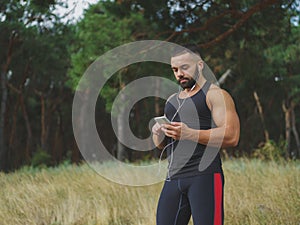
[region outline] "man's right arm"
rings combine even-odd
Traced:
[[[158,123],[156,123],[152,128],[152,139],[156,147],[161,150],[165,147],[166,143],[166,137],[163,131],[161,130],[162,126]]]

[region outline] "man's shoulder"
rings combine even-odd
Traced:
[[[211,104],[215,102],[231,100],[232,98],[230,94],[224,89],[223,89],[217,85],[213,84],[212,83],[207,93],[207,96],[208,100]]]
[[[178,93],[173,93],[175,94],[170,95],[167,100],[168,103],[171,99],[175,98]]]
[[[225,90],[221,88],[217,85],[212,83],[209,88],[207,92],[208,97],[211,97],[222,94],[223,90],[224,92]]]
[[[207,94],[212,95],[218,95],[222,94],[223,95],[229,95],[229,93],[224,89],[222,89],[222,88],[215,84],[211,84],[208,90]]]

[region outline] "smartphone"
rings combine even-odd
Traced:
[[[164,124],[170,124],[171,123],[167,117],[165,116],[161,116],[159,117],[155,117],[154,120],[161,125]]]

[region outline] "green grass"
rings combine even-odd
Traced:
[[[77,166],[67,165],[56,168],[38,170],[30,168],[25,168],[14,173],[6,174],[0,172],[0,224],[7,225],[31,224],[44,225],[97,225],[154,225],[157,202],[163,182],[149,186],[135,187],[120,185],[109,181],[103,178],[86,165]],[[245,225],[249,224],[300,225],[300,162],[265,162],[258,160],[234,159],[236,160],[226,160],[223,164],[225,176],[225,224],[232,225],[238,224]],[[109,170],[113,173],[115,168],[110,165]],[[128,171],[123,171],[125,178]]]

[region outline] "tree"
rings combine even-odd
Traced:
[[[107,51],[113,48],[134,40],[138,40],[139,37],[136,36],[136,31],[142,32],[143,31],[149,30],[149,25],[144,21],[142,13],[134,13],[130,14],[126,17],[121,18],[117,15],[113,14],[106,9],[102,3],[97,4],[92,6],[87,10],[83,19],[78,23],[77,34],[78,42],[73,46],[72,64],[72,68],[70,72],[70,76],[73,83],[72,86],[75,87],[82,75],[91,63]],[[113,77],[103,89],[100,94],[103,99],[105,99],[107,112],[111,112],[111,107],[114,99],[118,93],[127,83],[136,78],[137,71],[141,71],[138,66],[135,65],[121,70]],[[118,137],[122,137],[123,133],[123,124],[126,120],[123,112],[124,108],[120,107],[118,113],[110,115],[117,118],[118,124]],[[116,155],[118,159],[125,159],[125,147],[119,142],[118,142]]]
[[[74,157],[79,158],[79,153],[76,149],[71,127],[72,93],[70,86],[74,89],[85,70],[99,56],[113,48],[132,41],[156,39],[185,44],[195,44],[201,47],[204,59],[216,75],[217,79],[230,70],[230,75],[222,86],[233,95],[242,123],[240,149],[250,152],[267,139],[279,141],[283,135],[286,142],[286,156],[299,157],[299,122],[296,116],[299,112],[299,68],[296,60],[299,56],[299,26],[299,2],[286,0],[240,1],[229,0],[205,1],[162,0],[146,1],[142,0],[110,1],[102,1],[87,10],[83,19],[73,26],[61,23],[61,18],[52,12],[59,5],[64,5],[63,1],[49,0],[45,1],[33,0],[28,1],[14,0],[3,0],[0,4],[0,83],[0,169],[12,169],[29,162],[38,148],[50,155],[51,164],[59,163],[71,148]],[[149,62],[149,63],[131,65],[117,72],[102,89],[97,104],[97,126],[108,131],[103,134],[107,144],[114,154],[120,158],[125,158],[124,146],[119,143],[119,150],[114,153],[118,135],[122,135],[122,117],[118,117],[119,134],[114,136],[110,122],[110,111],[115,98],[123,87],[138,78],[151,74],[163,74],[169,78],[173,78],[169,67]],[[129,120],[134,134],[139,137],[146,137],[149,133],[146,128],[151,117],[161,114],[163,110],[163,101],[158,98],[147,98],[137,103],[132,109]],[[255,92],[259,100],[255,101]],[[162,84],[156,83],[157,87]]]
[[[73,66],[82,66],[80,72],[75,76],[77,80],[85,69],[95,58],[95,52],[99,55],[105,51],[104,46],[111,46],[107,50],[130,41],[144,39],[157,39],[175,42],[179,44],[196,44],[201,47],[204,58],[218,78],[229,69],[233,72],[223,87],[231,92],[236,102],[242,122],[242,131],[240,148],[249,152],[256,148],[259,143],[264,141],[266,133],[268,138],[279,140],[283,122],[278,111],[273,115],[269,106],[278,107],[274,100],[278,95],[274,89],[274,76],[276,72],[272,63],[264,50],[269,49],[281,42],[285,37],[291,25],[290,18],[297,15],[297,1],[279,1],[275,0],[253,1],[231,1],[227,0],[213,1],[153,1],[132,0],[128,1],[103,1],[95,11],[89,11],[95,18],[99,17],[98,25],[79,25],[78,29],[83,31],[85,48],[92,46],[92,51],[80,47],[80,59],[76,61],[76,54],[73,59]],[[126,83],[123,78],[113,80],[107,89],[103,90],[102,96],[109,106],[113,98]],[[106,32],[116,38],[121,31],[118,27],[120,23],[130,32],[123,35],[123,41],[112,41],[118,38],[111,39],[107,44],[107,39],[102,41],[96,40],[105,37]],[[130,24],[123,21],[133,21],[134,16],[143,17],[142,24],[149,25],[147,30],[142,25],[134,26],[134,22]],[[256,105],[253,93],[260,97],[261,107],[264,109],[260,115],[257,110],[253,111]],[[119,30],[107,31],[105,27],[111,27],[111,19],[117,19],[114,26]],[[102,28],[102,34],[94,32],[100,23]],[[87,13],[83,20],[87,24],[88,19],[93,17]],[[94,46],[101,47],[104,51],[96,51]],[[90,55],[92,60],[86,60]],[[93,27],[90,32],[88,26]],[[270,129],[271,125],[275,129]]]
[[[51,124],[56,115],[60,118],[59,108],[65,95],[64,83],[67,81],[65,75],[68,68],[69,58],[66,41],[70,41],[68,34],[70,30],[67,25],[61,24],[58,17],[52,13],[49,9],[55,6],[56,2],[51,0],[47,1],[2,1],[0,7],[1,11],[0,14],[1,22],[0,26],[1,34],[0,44],[1,48],[0,60],[1,66],[1,108],[0,131],[0,170],[14,168],[24,163],[28,163],[36,145],[48,150],[47,146],[49,143],[49,132],[52,128]],[[40,141],[36,142],[35,136],[40,136]],[[37,112],[36,107],[40,105],[41,110]],[[35,123],[38,118],[40,118],[41,123]],[[22,119],[25,123],[22,124]]]
[[[300,30],[298,26],[291,26],[289,31],[284,34],[286,37],[281,43],[277,44],[266,50],[266,53],[270,61],[274,67],[275,74],[276,74],[274,78],[276,83],[276,87],[280,92],[279,102],[281,102],[284,115],[285,125],[285,138],[286,142],[285,155],[287,158],[292,157],[300,157],[300,144],[299,133],[297,127],[296,108],[300,103],[300,90],[299,86],[300,82],[300,67],[297,59],[299,58],[300,54],[300,48],[298,44],[300,40]],[[295,150],[292,149],[292,138],[291,134],[293,134],[295,142]]]

